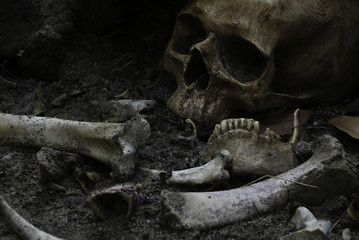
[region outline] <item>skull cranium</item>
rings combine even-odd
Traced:
[[[178,14],[175,28],[165,54],[164,64],[166,69],[174,75],[177,81],[177,89],[168,102],[168,106],[179,115],[201,123],[217,122],[223,119],[236,116],[240,113],[267,110],[271,108],[287,106],[297,106],[310,103],[315,104],[330,104],[344,99],[354,92],[359,84],[359,71],[357,58],[359,51],[359,2],[355,0],[233,0],[226,1],[205,0],[193,0]]]

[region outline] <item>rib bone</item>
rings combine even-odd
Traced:
[[[0,196],[0,215],[4,218],[6,222],[10,224],[15,232],[23,238],[21,239],[34,240],[63,240],[47,233],[37,228],[23,218],[13,209],[9,206],[3,198],[4,197]]]
[[[329,197],[339,194],[346,194],[355,191],[357,186],[355,180],[358,173],[356,169],[352,167],[344,155],[344,151],[338,140],[327,135],[322,137],[318,140],[316,150],[311,158],[306,162],[291,170],[277,176],[277,178],[273,178],[250,185],[226,191],[208,192],[188,192],[182,193],[166,191],[162,191],[163,216],[170,225],[177,228],[202,229],[215,227],[250,218],[263,213],[268,212],[284,205],[290,200],[293,200],[309,204],[316,204]],[[320,188],[310,188],[297,183],[299,182],[314,185]]]
[[[13,144],[20,145],[41,147],[45,146],[69,152],[79,153],[96,159],[112,167],[114,177],[124,180],[130,175],[132,175],[135,164],[134,160],[137,147],[144,145],[150,135],[150,127],[146,120],[142,119],[137,119],[123,123],[84,122],[59,119],[55,118],[14,115],[0,113],[0,144],[4,144],[8,145]]]

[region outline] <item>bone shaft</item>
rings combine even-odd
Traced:
[[[91,153],[91,149],[111,149],[111,142],[111,138],[119,135],[123,135],[124,124],[117,124],[95,123],[75,121],[65,120],[53,118],[41,117],[35,117],[6,114],[0,113],[0,143],[7,145],[13,144],[40,147],[45,146],[86,155],[102,160],[102,158],[97,158],[95,151]]]
[[[4,197],[0,196],[0,213],[2,217],[6,220],[6,222],[10,224],[16,233],[22,237],[22,239],[31,240],[63,240],[47,233],[42,231],[35,227],[23,218],[14,210],[9,206],[3,198]]]

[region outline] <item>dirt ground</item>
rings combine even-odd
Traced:
[[[152,135],[149,141],[139,152],[136,161],[136,167],[144,167],[168,171],[197,166],[203,163],[202,157],[211,128],[200,130],[200,141],[198,145],[191,147],[175,140],[178,134],[187,135],[191,130],[190,126],[166,108],[166,103],[176,87],[175,80],[161,69],[161,58],[170,34],[169,30],[173,25],[173,18],[171,23],[162,30],[148,24],[140,29],[149,29],[138,34],[134,31],[126,35],[90,33],[81,25],[74,30],[64,43],[65,56],[61,64],[62,73],[55,77],[51,76],[47,79],[21,70],[16,60],[10,61],[0,69],[1,76],[8,81],[0,80],[0,111],[5,113],[32,114],[38,99],[38,94],[42,93],[44,109],[41,116],[84,121],[105,121],[115,117],[104,108],[95,107],[90,101],[111,100],[128,89],[128,99],[154,99],[158,105],[152,110],[145,113],[146,120],[150,123]],[[41,177],[39,166],[36,156],[39,148],[8,146],[0,146],[0,184],[1,194],[18,213],[39,228],[58,237],[66,239],[248,239],[277,239],[295,230],[287,224],[295,210],[302,203],[292,202],[275,212],[217,229],[201,231],[173,230],[161,219],[161,201],[160,194],[163,189],[169,189],[182,191],[191,189],[171,188],[159,182],[152,181],[137,170],[131,180],[140,186],[137,190],[137,208],[132,217],[114,216],[106,220],[101,220],[94,216],[93,212],[86,200],[89,192],[114,185],[110,175],[110,169],[104,165],[85,157],[77,165],[78,169],[100,173],[100,181],[84,191],[71,173],[58,183],[65,188],[65,193],[48,187],[48,182]],[[307,206],[317,218],[331,221],[332,224],[337,223],[331,231],[329,239],[341,239],[341,232],[347,227],[342,220],[350,203],[350,196],[337,196],[317,206]],[[358,165],[359,148],[355,146],[359,143],[325,123],[314,127],[311,119],[306,126],[309,142],[326,132],[339,138],[353,161]],[[9,225],[0,220],[0,239],[8,240],[19,239]],[[64,93],[69,93],[78,89],[80,93],[70,97],[57,107],[50,103]],[[332,113],[344,105],[328,108],[312,108],[318,115]],[[359,229],[351,228],[352,239],[359,239]],[[346,104],[356,99],[350,99]]]

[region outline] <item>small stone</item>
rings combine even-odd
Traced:
[[[7,161],[11,160],[12,157],[9,155],[5,155],[0,159],[3,161]]]
[[[77,161],[79,160],[80,156],[76,154],[64,152],[47,147],[43,147],[37,154],[37,159],[39,163],[42,178],[48,180],[52,181],[56,181],[64,178],[67,174],[73,170]]]

